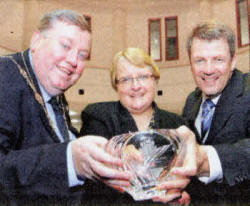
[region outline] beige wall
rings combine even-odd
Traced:
[[[24,5],[22,1],[15,0],[11,0],[9,1],[0,1],[0,27],[1,31],[0,36],[0,50],[1,54],[8,54],[6,53],[17,51],[22,49],[23,29],[23,23],[24,15],[23,8],[24,10]]]
[[[156,101],[161,107],[175,112],[180,113],[188,93],[195,88],[185,47],[187,37],[191,30],[197,23],[211,18],[226,24],[236,30],[235,0],[229,0],[137,0],[60,0],[9,0],[7,1],[0,1],[0,27],[1,31],[0,42],[0,54],[4,54],[28,48],[31,35],[38,23],[40,17],[49,11],[56,9],[72,9],[87,15],[91,16],[93,35],[93,42],[91,54],[91,60],[86,63],[86,68],[83,75],[79,81],[75,86],[68,90],[66,94],[71,108],[77,111],[81,111],[88,103],[99,101],[108,101],[117,99],[115,91],[111,88],[108,69],[110,68],[113,55],[118,51],[126,47],[140,47],[148,51],[148,18],[161,18],[162,34],[161,38],[162,42],[162,61],[157,63],[161,69],[161,77],[158,88],[163,90],[163,96],[157,96]],[[166,61],[164,58],[165,54],[164,39],[164,17],[178,16],[179,44],[179,60],[175,61]],[[237,65],[240,70],[249,72],[249,46],[237,50],[238,57],[238,61]],[[79,89],[84,89],[86,94],[82,95],[77,94]]]

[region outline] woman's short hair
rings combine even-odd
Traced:
[[[83,15],[71,10],[55,10],[44,15],[41,19],[38,27],[39,31],[43,32],[51,28],[54,23],[58,21],[64,22],[70,24],[77,26],[82,30],[91,33],[91,29],[89,24],[88,22]]]
[[[146,66],[150,66],[152,68],[153,74],[156,79],[159,79],[160,77],[160,72],[158,67],[154,61],[143,49],[137,48],[127,48],[119,52],[114,56],[111,69],[110,71],[111,81],[112,86],[115,90],[117,89],[116,82],[117,66],[118,62],[121,58],[125,58],[127,61],[136,66],[142,68]]]
[[[231,28],[227,27],[226,25],[220,24],[214,21],[208,21],[210,22],[206,22],[199,25],[194,28],[187,42],[187,47],[189,58],[191,55],[191,48],[193,39],[196,38],[209,41],[216,40],[223,38],[226,40],[229,46],[230,51],[230,55],[232,58],[235,54],[235,35]]]

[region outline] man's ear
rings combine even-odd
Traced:
[[[33,34],[31,38],[30,46],[31,52],[34,52],[39,46],[41,41],[41,37],[42,35],[40,31],[38,30],[36,30]]]
[[[231,71],[233,71],[236,67],[237,57],[235,54],[232,58],[231,63]]]

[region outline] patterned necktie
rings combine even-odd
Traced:
[[[213,102],[212,103],[211,99],[206,99],[202,105],[202,114],[201,131],[201,137],[203,140],[206,134],[210,128],[210,127],[212,120],[213,116],[213,112],[212,111],[214,106],[215,106]]]
[[[65,120],[62,107],[61,106],[58,102],[56,98],[57,97],[52,97],[49,101],[50,105],[51,104],[55,114],[57,125],[58,128],[62,136],[65,141],[69,140],[69,135]]]

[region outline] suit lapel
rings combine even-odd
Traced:
[[[190,103],[190,108],[187,112],[187,117],[188,125],[192,131],[194,131],[196,138],[197,142],[201,143],[200,139],[201,141],[200,135],[195,126],[195,121],[199,111],[202,100],[202,91],[197,88],[195,91],[194,96],[191,102]]]
[[[32,68],[29,58],[29,50],[27,50],[21,54],[19,54],[18,61],[17,59],[19,66],[20,64],[22,71],[22,75],[24,71],[24,79],[25,77],[27,83],[31,88],[33,91],[34,96],[37,101],[37,103],[39,110],[40,117],[43,123],[43,124],[49,133],[51,138],[56,142],[59,143],[60,141],[54,130],[49,117],[48,116],[47,112],[41,93],[38,83]],[[25,75],[26,73],[27,75],[26,77]],[[29,80],[29,81],[27,80],[28,78]]]
[[[241,75],[236,71],[235,70],[227,86],[223,91],[221,96],[216,106],[213,118],[211,125],[209,134],[207,139],[206,144],[210,144],[214,142],[214,138],[218,133],[218,132],[222,130],[225,126],[227,122],[230,118],[233,112],[234,103],[236,102],[238,96],[242,95],[244,88],[242,75]]]
[[[201,94],[200,96],[197,96],[197,98],[193,104],[193,106],[190,112],[190,121],[192,121],[194,123],[199,111],[202,99],[202,98]]]

